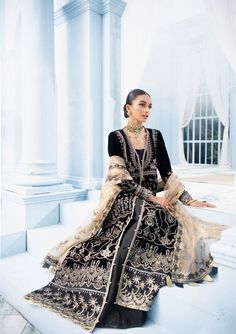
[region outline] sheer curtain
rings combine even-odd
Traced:
[[[224,53],[234,72],[236,73],[236,0],[204,0],[204,3],[211,25],[219,43]],[[224,158],[222,155],[222,163],[224,163]],[[236,185],[236,173],[235,175],[235,187]],[[225,133],[226,136],[226,130]]]
[[[178,70],[177,80],[178,96],[178,107],[180,124],[179,125],[179,155],[180,163],[186,163],[186,159],[184,154],[183,141],[183,129],[190,121],[195,111],[196,100],[199,92],[200,85],[203,80],[206,84],[216,112],[224,127],[223,141],[219,165],[228,165],[228,146],[229,110],[229,68],[227,63],[216,42],[210,38],[198,42],[194,45],[188,47],[189,51],[183,50],[183,54],[179,57],[177,66]]]
[[[213,105],[217,115],[224,126],[223,141],[221,152],[220,160],[219,165],[228,165],[228,143],[229,115],[229,68],[227,64],[223,55],[217,46],[212,40],[208,40],[206,44],[206,48],[202,52],[202,59],[205,79],[209,94],[212,100]]]
[[[205,7],[207,11],[208,16],[214,32],[226,57],[236,74],[236,0],[204,0]]]
[[[177,70],[178,72],[177,77],[178,101],[177,109],[178,109],[180,123],[179,126],[179,155],[180,163],[186,163],[183,146],[183,129],[190,121],[195,110],[195,106],[196,100],[198,93],[200,82],[202,74],[201,65],[201,58],[199,53],[197,50],[193,50],[188,54],[186,54],[184,49],[184,53],[178,57],[177,64]]]

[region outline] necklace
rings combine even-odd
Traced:
[[[139,138],[143,128],[145,127],[142,125],[134,127],[131,123],[131,125],[127,124],[126,128],[129,132],[134,133],[136,140],[139,140]]]
[[[128,133],[128,129],[127,125],[124,129],[124,133],[126,137],[128,142],[131,149],[131,153],[133,151],[135,156],[137,157],[138,167],[139,168],[140,182],[139,184],[141,185],[141,184],[144,179],[144,162],[146,157],[148,141],[149,141],[149,134],[147,130],[144,132],[146,132],[145,136],[146,138],[144,150],[142,159],[141,160],[135,148],[133,147],[131,139],[129,137]],[[134,160],[132,159],[134,162],[134,164],[136,159],[134,157]],[[140,127],[145,127],[143,126],[142,126]]]

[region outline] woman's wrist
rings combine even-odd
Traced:
[[[197,201],[196,199],[192,199],[188,201],[184,204],[188,205],[188,206]]]
[[[148,196],[148,200],[152,202],[155,202],[156,198],[157,197],[152,194],[149,194]]]

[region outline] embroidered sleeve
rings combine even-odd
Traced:
[[[149,196],[153,193],[150,190],[138,184],[133,180],[123,180],[120,184],[121,188],[126,190],[130,192],[135,196],[137,196],[146,200],[148,200]],[[109,134],[108,141],[108,153],[110,157],[114,155],[124,158],[123,154],[122,153],[121,145],[114,131]]]
[[[170,160],[168,155],[163,137],[160,131],[156,131],[156,148],[157,166],[163,181],[166,182],[169,177],[173,172],[172,171]],[[192,198],[190,194],[189,194],[185,189],[181,195],[180,195],[179,199],[182,203],[186,205]]]
[[[161,177],[164,182],[166,182],[168,178],[172,173],[172,170],[170,161],[166,148],[164,140],[160,131],[157,131],[156,134],[156,151],[157,167],[160,173]]]
[[[188,202],[193,199],[189,193],[188,193],[185,189],[181,195],[180,194],[179,200],[185,205],[187,205]]]
[[[130,192],[135,196],[137,196],[146,200],[150,199],[149,198],[149,195],[152,195],[152,192],[148,189],[139,185],[135,182],[132,180],[126,180],[121,183],[121,187],[126,190]]]

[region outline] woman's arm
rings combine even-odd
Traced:
[[[172,173],[172,170],[169,157],[166,148],[164,141],[164,140],[160,131],[158,131],[157,138],[157,148],[156,152],[157,160],[157,166],[163,181],[166,182],[168,178]],[[206,201],[200,201],[193,199],[191,195],[185,190],[184,191],[180,196],[179,199],[184,205],[188,205],[198,207],[216,207]]]
[[[162,179],[165,183],[166,182],[168,178],[172,173],[172,169],[169,157],[166,148],[164,140],[162,135],[160,131],[157,131],[157,145],[156,149],[157,165],[159,171]],[[192,199],[191,195],[185,190],[184,191],[179,198],[179,199],[183,204],[188,205]]]

